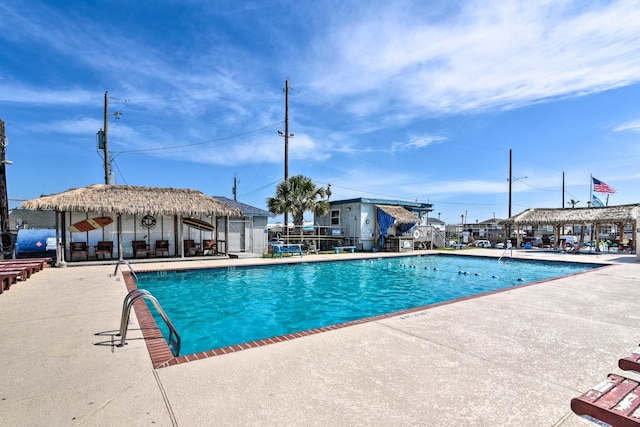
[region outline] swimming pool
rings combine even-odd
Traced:
[[[149,290],[158,300],[182,337],[182,348],[180,354],[190,354],[252,341],[304,331],[429,305],[519,285],[581,272],[599,266],[570,263],[491,259],[463,256],[430,255],[422,256],[345,261],[317,262],[261,267],[240,267],[162,272],[139,273],[138,288]],[[168,330],[154,309],[148,305],[166,339]]]

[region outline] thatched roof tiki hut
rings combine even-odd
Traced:
[[[559,242],[560,233],[563,227],[573,225],[592,226],[592,236],[599,236],[601,225],[615,225],[622,232],[627,224],[631,224],[633,231],[633,240],[637,242],[638,224],[638,218],[640,218],[640,204],[631,204],[605,207],[573,208],[539,209],[535,208],[526,210],[521,213],[501,221],[499,225],[515,227],[518,231],[524,226],[550,225],[554,227],[555,242]]]
[[[59,263],[64,263],[65,258],[70,259],[69,245],[75,241],[85,241],[90,249],[100,241],[112,241],[117,249],[118,260],[135,256],[132,247],[132,241],[145,241],[148,248],[147,253],[153,253],[152,244],[159,240],[168,240],[170,244],[169,256],[185,256],[184,239],[200,242],[204,239],[215,239],[218,244],[218,251],[226,254],[228,245],[225,240],[228,233],[229,217],[242,217],[242,212],[238,209],[196,190],[96,184],[34,199],[22,203],[22,208],[34,210],[52,210],[56,212],[56,233],[58,244],[57,258]],[[224,233],[219,230],[218,223],[224,227]]]

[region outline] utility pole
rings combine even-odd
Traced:
[[[234,184],[232,189],[233,197],[234,201],[237,201],[237,183],[236,174],[234,174]]]
[[[288,78],[285,82],[285,120],[284,143],[284,181],[288,180],[288,140],[289,136],[288,125],[288,88],[289,90]]]
[[[0,118],[0,228],[2,233],[9,233],[9,220],[8,201],[6,177],[6,170],[5,165],[11,163],[6,160],[6,145],[7,147],[5,132],[5,126],[4,121]]]
[[[108,93],[109,92],[105,91],[104,100],[104,129],[102,137],[103,137],[104,162],[105,184],[109,184],[110,170],[110,165],[108,147]]]
[[[509,181],[509,186],[508,205],[508,218],[510,219],[512,215],[512,183],[513,179],[512,168],[512,149],[510,149],[509,152],[509,176],[508,183]],[[511,226],[509,222],[507,233],[507,239],[510,239],[511,230]]]
[[[284,138],[284,178],[285,182],[287,181],[289,176],[288,171],[288,141],[290,137],[294,137],[293,133],[289,134],[288,119],[288,92],[290,87],[287,79],[285,82],[285,88],[283,89],[285,93],[285,118],[284,122],[285,126],[284,133],[278,130],[278,134]],[[284,222],[285,232],[288,236],[288,212],[284,211]]]

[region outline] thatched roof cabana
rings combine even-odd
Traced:
[[[500,221],[500,225],[505,226],[546,225],[561,226],[567,224],[583,225],[596,224],[623,224],[634,223],[640,216],[640,204],[632,204],[630,205],[625,205],[602,207],[578,208],[562,208],[548,209],[534,208],[526,210],[521,213],[506,219]]]
[[[403,207],[399,206],[385,205],[375,205],[376,207],[395,219],[399,224],[414,224],[418,222],[417,217]]]
[[[126,214],[179,215],[188,216],[207,215],[237,217],[242,217],[243,213],[237,208],[222,202],[199,191],[188,189],[162,188],[117,185],[96,184],[87,187],[72,189],[57,194],[39,197],[22,203],[22,208],[34,210],[52,210],[60,212],[99,212],[115,214]]]

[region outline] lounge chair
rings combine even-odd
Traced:
[[[113,245],[114,247],[113,241],[99,241],[95,247],[94,248],[94,252],[96,256],[96,258],[101,254],[103,255],[103,259],[105,259],[106,255],[109,255],[112,260],[113,258]]]
[[[169,255],[169,241],[167,240],[156,240],[155,245],[154,251],[154,255],[157,257],[158,253],[162,254],[166,252],[167,255]]]
[[[204,255],[215,255],[217,252],[217,244],[215,240],[216,239],[205,239],[204,241],[203,239],[203,244],[202,251]]]
[[[133,253],[133,257],[136,258],[138,254],[144,254],[148,257],[151,251],[146,241],[134,240],[133,242],[132,240]]]
[[[196,241],[188,239],[190,240],[184,240],[184,250],[185,256],[193,255],[197,255],[199,251],[199,246],[194,242]]]
[[[70,246],[71,259],[77,254],[84,255],[87,260],[88,260],[89,253],[86,242],[72,242],[71,241]]]
[[[4,272],[0,272],[0,294],[2,294],[4,290],[9,290],[12,284],[18,283],[17,282],[19,274],[19,273]]]
[[[33,274],[40,271],[39,264],[5,264],[3,263],[0,267],[0,273],[9,272],[21,272],[20,280],[25,280],[29,278]]]
[[[626,371],[633,371],[640,372],[640,346],[635,350],[633,351],[631,355],[621,359],[619,359],[618,364],[619,368]]]
[[[606,380],[598,384],[581,396],[571,400],[571,408],[577,415],[590,417],[613,426],[638,426],[640,423],[640,399],[636,399],[640,391],[640,384],[635,380],[614,374],[609,374]]]

